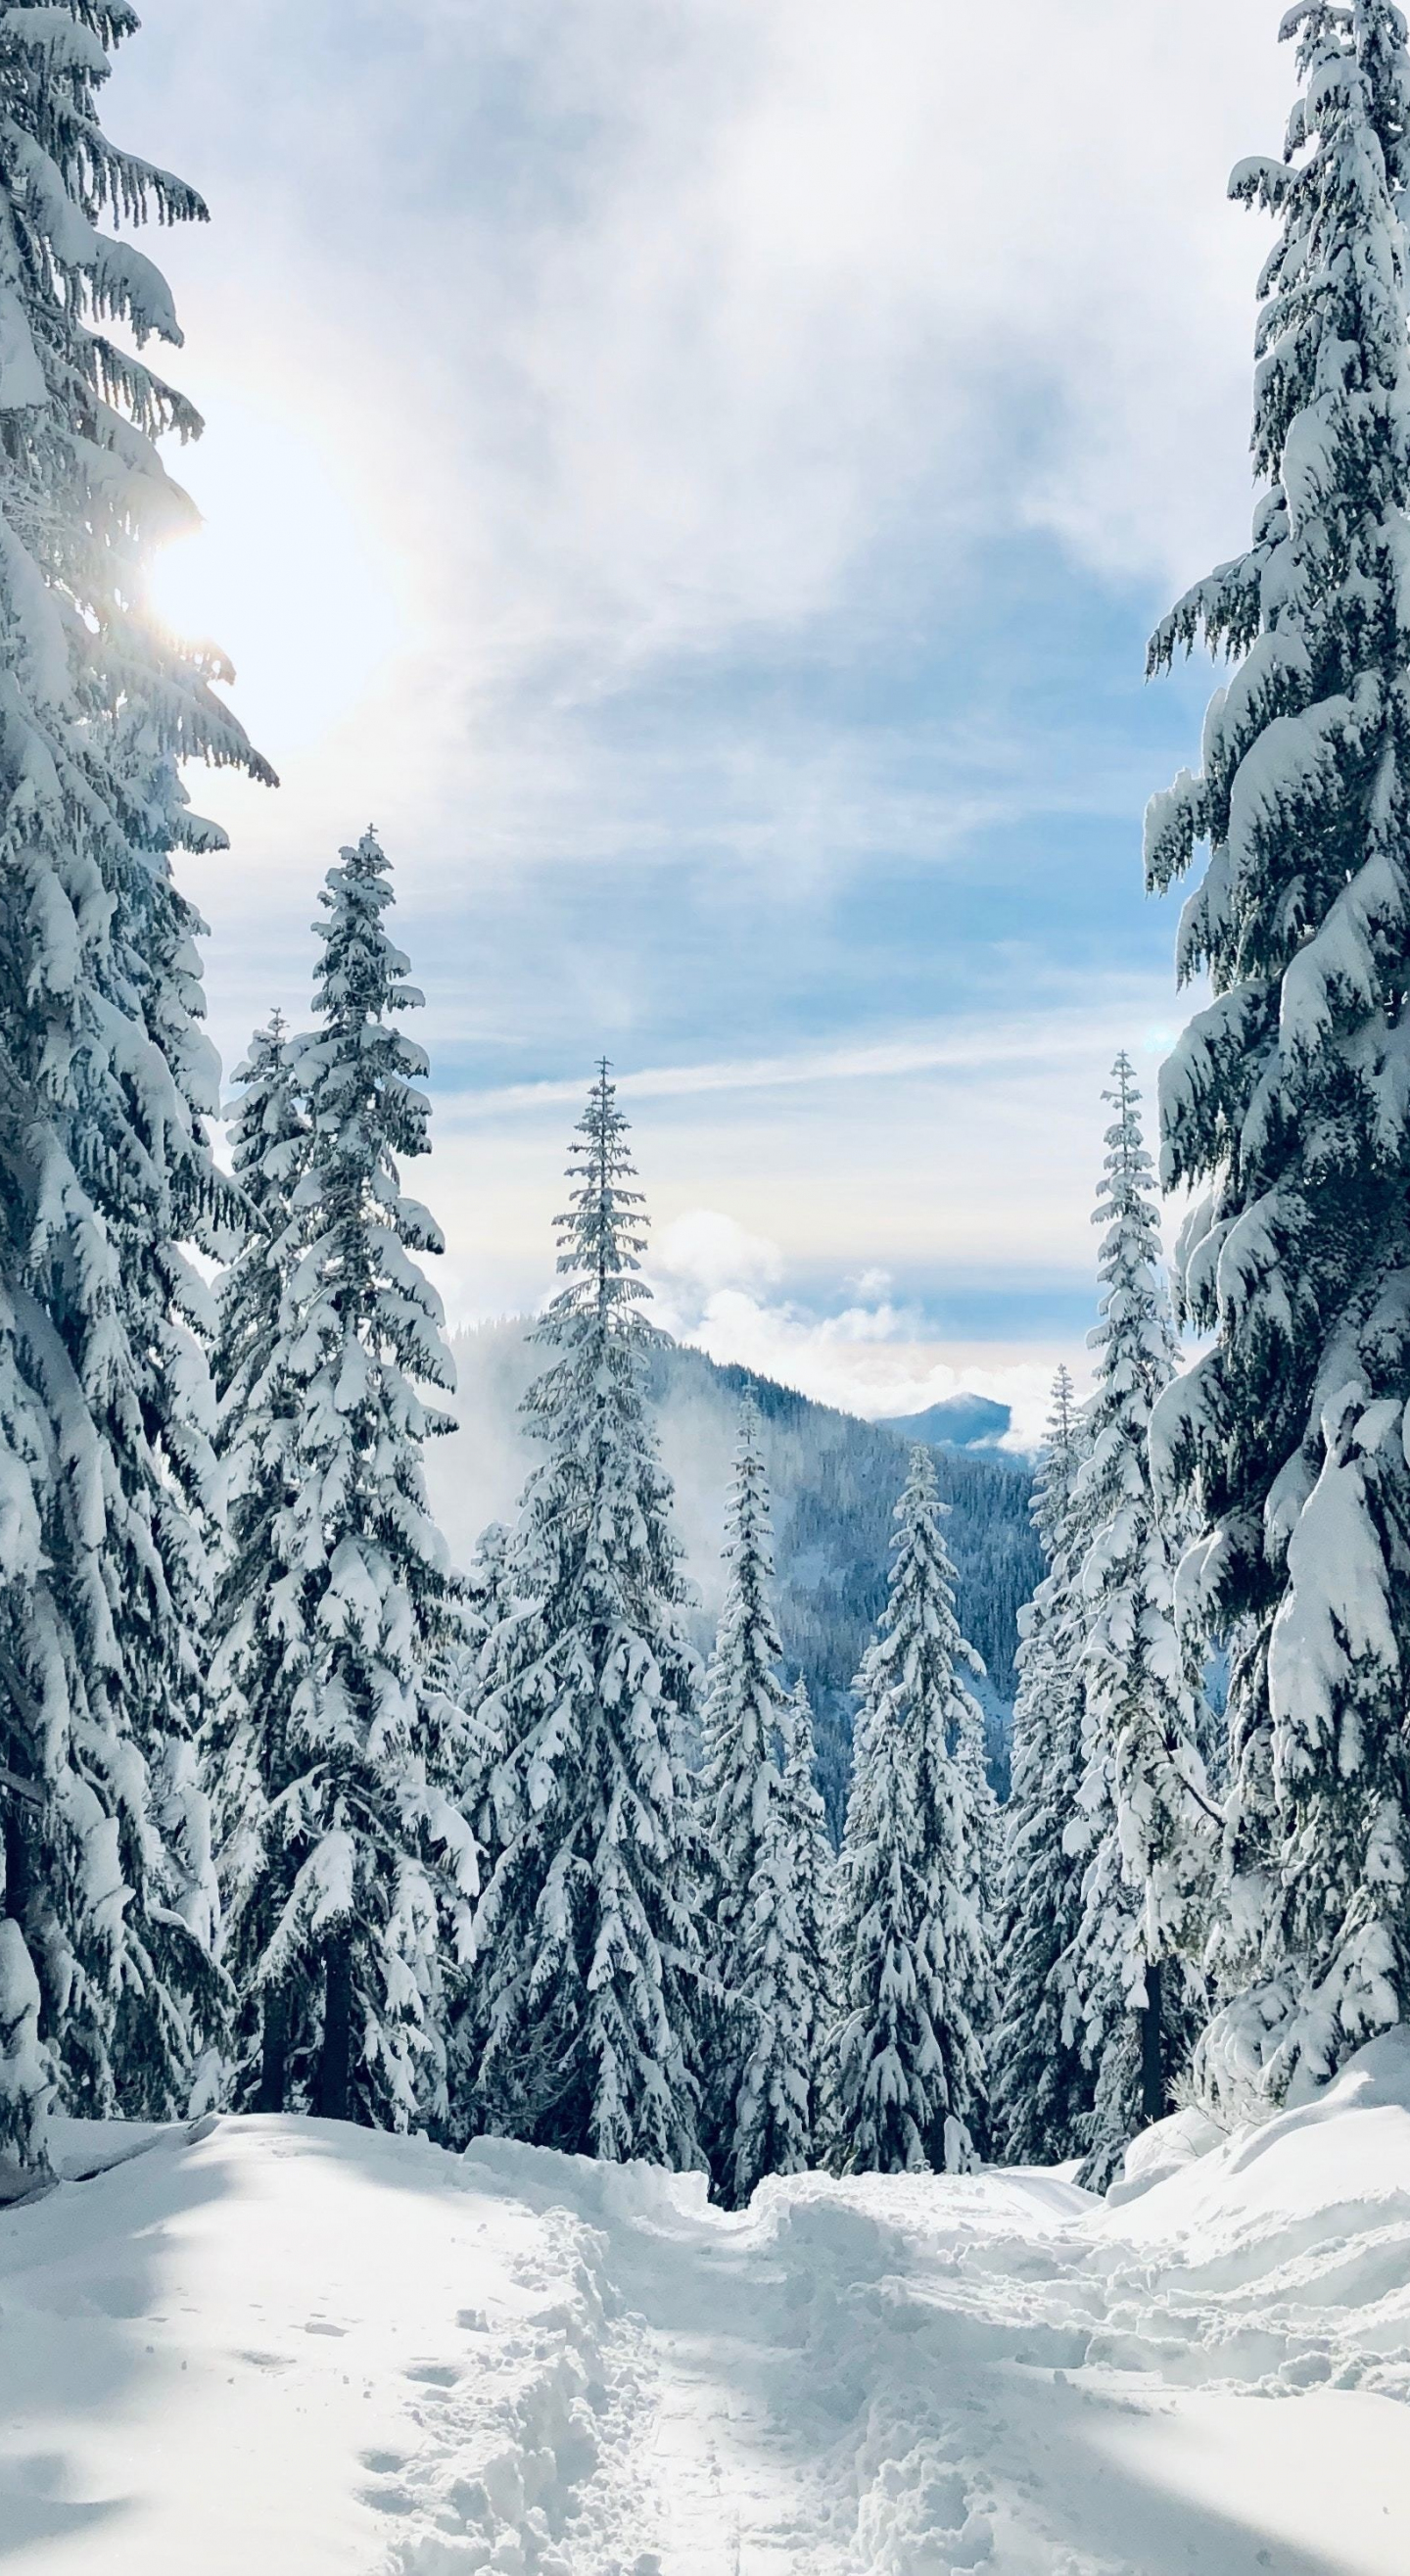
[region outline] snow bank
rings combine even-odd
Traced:
[[[1410,2550],[1410,2039],[1397,2035],[1368,2047],[1327,2094],[1259,2131],[1219,2140],[1184,2116],[1145,2139],[1120,2190],[1099,2203],[1058,2172],[769,2182],[738,2215],[709,2207],[698,2178],[587,2163],[486,2139],[458,2160],[420,2143],[293,2119],[224,2120],[192,2130],[65,2132],[65,2169],[93,2174],[0,2214],[0,2562],[14,2576],[713,2576],[1189,2576],[1403,2576]]]
[[[1108,2197],[1113,2235],[1148,2240],[1259,2238],[1301,2227],[1320,2240],[1365,2223],[1379,2210],[1387,2223],[1410,2219],[1410,2028],[1390,2031],[1360,2050],[1336,2080],[1316,2097],[1265,2124],[1224,2137],[1196,2112],[1184,2112],[1151,2131],[1128,2152],[1125,2176]],[[1139,2206],[1131,2206],[1133,2173],[1138,2186],[1158,2140],[1162,2164],[1153,2182],[1139,2192]]]

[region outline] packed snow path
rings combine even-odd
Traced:
[[[691,2182],[485,2143],[465,2157],[327,2124],[249,2118],[184,2132],[64,2131],[70,2172],[125,2150],[129,2160],[0,2214],[0,2576],[540,2576],[1089,2576],[1404,2576],[1410,2545],[1410,2046],[1399,2037],[1370,2050],[1322,2103],[1180,2166],[1113,2207],[1045,2174],[768,2185],[742,2217],[711,2210]]]

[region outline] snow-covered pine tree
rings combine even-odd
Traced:
[[[556,1356],[524,1400],[529,1427],[548,1453],[528,1481],[512,1559],[519,1609],[500,1631],[486,1721],[502,1729],[506,1750],[491,1790],[504,1839],[477,1910],[476,2064],[465,2121],[537,2143],[615,2160],[637,2157],[682,2169],[699,2165],[694,2054],[700,1960],[689,1867],[690,1802],[680,1749],[698,1671],[680,1616],[688,1598],[644,1389],[652,1332],[638,1310],[648,1293],[639,1271],[646,1222],[608,1067],[602,1064],[573,1145],[571,1208],[559,1221],[559,1273],[567,1279],[535,1330]]]
[[[1061,1971],[1095,2082],[1085,2173],[1098,2186],[1109,2180],[1136,2128],[1166,2110],[1170,2075],[1188,2056],[1198,1999],[1195,1966],[1207,1924],[1212,1820],[1198,1741],[1200,1720],[1176,1630],[1173,1593],[1179,1542],[1156,1508],[1149,1458],[1150,1418],[1175,1369],[1176,1345],[1163,1283],[1151,1161],[1143,1145],[1132,1066],[1123,1052],[1114,1066],[1104,1171],[1093,1221],[1102,1227],[1100,1320],[1088,1338],[1096,1357],[1094,1390],[1085,1411],[1088,1451],[1071,1489],[1082,1615],[1083,1779],[1067,1843],[1085,1857],[1082,1917]]]
[[[974,2006],[975,2019],[986,2031],[992,2025],[995,2003],[992,1970],[998,1931],[1003,1865],[1003,1832],[1001,1810],[988,1774],[987,1732],[984,1714],[977,1700],[967,1691],[952,1737],[952,1751],[959,1779],[964,1822],[968,1892],[984,1934],[984,1954],[991,1971],[990,1986]],[[983,1678],[983,1667],[976,1655],[977,1672]]]
[[[1410,168],[1410,85],[1404,17],[1387,0],[1291,8],[1302,84],[1281,162],[1255,158],[1234,171],[1232,194],[1275,215],[1280,235],[1261,278],[1253,454],[1266,483],[1249,550],[1188,592],[1151,642],[1152,672],[1200,636],[1238,661],[1206,718],[1202,771],[1153,801],[1146,826],[1148,880],[1164,889],[1208,842],[1209,864],[1180,927],[1181,975],[1208,971],[1214,999],[1189,1025],[1162,1079],[1163,1176],[1204,1190],[1180,1245],[1182,1312],[1213,1344],[1160,1403],[1157,1462],[1198,1528],[1181,1587],[1193,1627],[1236,1642],[1230,1695],[1231,1775],[1219,1972],[1226,1999],[1199,2052],[1203,2080],[1237,2114],[1323,2080],[1365,2038],[1404,2017],[1410,1998],[1410,1747],[1404,1720],[1410,1647],[1410,1483],[1404,1438],[1410,1374],[1410,1086],[1406,1073],[1410,963],[1410,700],[1405,608],[1405,527],[1410,498],[1410,367],[1404,215]]]
[[[1005,1810],[1004,1882],[997,1948],[998,2020],[991,2050],[991,2105],[996,2139],[1009,2163],[1057,2163],[1085,2151],[1084,2122],[1092,2109],[1093,2086],[1066,2003],[1059,1963],[1076,1938],[1082,1915],[1083,1859],[1066,1848],[1066,1829],[1075,1814],[1083,1769],[1081,1651],[1084,1634],[1071,1492],[1085,1451],[1083,1429],[1068,1370],[1060,1367],[1055,1382],[1046,1439],[1035,1480],[1032,1512],[1048,1570],[1020,1619],[1019,1682],[1013,1721],[1010,1797]]]
[[[503,1523],[491,1522],[481,1534],[474,1558],[464,1577],[458,1629],[446,1659],[446,1688],[468,1721],[467,1755],[460,1802],[475,1834],[482,1872],[499,1845],[490,1787],[505,1748],[499,1732],[484,1713],[493,1691],[493,1670],[498,1640],[516,1611],[511,1533]]]
[[[783,1730],[783,1798],[787,1838],[796,1857],[798,1922],[804,1984],[809,2010],[806,2055],[811,2071],[811,2134],[816,2158],[821,2137],[827,2035],[836,2016],[836,1984],[833,1948],[833,1887],[836,1857],[828,1830],[825,1803],[817,1781],[814,1723],[806,1682],[800,1674],[785,1706]]]
[[[817,1999],[811,1988],[803,1917],[814,1854],[796,1835],[784,1774],[796,1729],[772,1598],[774,1570],[768,1487],[757,1404],[748,1390],[741,1401],[726,1552],[728,1579],[704,1698],[700,1822],[708,1873],[706,1903],[711,1971],[723,1993],[711,2028],[705,2126],[717,2183],[733,2205],[744,2205],[764,2173],[803,2171],[811,2161],[814,2082],[811,2042]]]
[[[210,687],[220,661],[176,646],[142,612],[143,578],[153,543],[193,516],[156,451],[162,433],[196,434],[198,416],[137,354],[151,336],[180,340],[167,286],[151,262],[102,224],[203,219],[195,193],[110,144],[96,110],[112,46],[136,25],[123,0],[9,8],[1,27],[0,409],[0,1058],[4,1064],[0,1200],[0,1628],[3,1881],[0,1987],[0,2146],[43,2160],[43,2111],[56,2085],[75,2111],[169,2112],[185,2101],[213,1904],[206,1817],[191,1740],[200,1700],[213,1482],[205,1291],[181,1246],[217,1253],[228,1194],[212,1163],[203,1119],[217,1106],[214,1061],[201,1036],[195,914],[171,881],[171,847],[213,852],[224,837],[188,813],[174,764],[192,756],[270,776]],[[108,321],[124,326],[136,349],[108,337]]]
[[[223,1908],[222,1957],[232,1996],[232,2091],[237,2104],[267,2111],[285,2108],[285,2054],[280,2014],[265,2008],[257,1968],[286,1893],[267,1849],[269,1803],[290,1776],[287,1729],[298,1668],[291,1655],[300,1627],[293,1609],[299,1583],[290,1566],[291,1519],[304,1469],[298,1447],[300,1393],[285,1350],[286,1300],[292,1259],[291,1198],[307,1148],[308,1130],[286,1026],[278,1012],[253,1037],[228,1110],[232,1171],[245,1199],[248,1230],[238,1255],[217,1283],[219,1330],[214,1367],[219,1443],[226,1479],[227,1526],[215,1610],[206,1753]]]
[[[457,1588],[425,1499],[423,1442],[453,1423],[416,1390],[453,1384],[439,1301],[413,1256],[442,1248],[434,1222],[400,1187],[399,1159],[428,1151],[425,1055],[396,1026],[396,1015],[421,1002],[383,920],[393,898],[386,857],[370,831],[328,872],[314,1006],[324,1025],[289,1049],[308,1124],[281,1257],[290,1259],[279,1344],[269,1360],[268,1382],[292,1387],[297,1410],[290,1495],[268,1525],[279,1565],[266,1598],[283,1647],[262,1739],[270,1764],[262,1823],[263,1873],[248,1869],[232,1898],[231,1941],[238,1956],[256,1948],[243,1920],[245,1901],[256,1906],[261,1943],[249,1962],[262,2012],[260,2099],[389,2128],[445,2118],[445,1974],[466,1962],[477,1877],[473,1836],[458,1807],[467,1723],[438,1681],[455,1628]]]
[[[833,2035],[832,2096],[836,2161],[846,2171],[965,2170],[974,2162],[986,2125],[983,2034],[978,2022],[992,1979],[983,1930],[972,1900],[962,1782],[951,1749],[967,1712],[957,1666],[974,1660],[954,1617],[954,1571],[944,1546],[934,1454],[917,1445],[899,1506],[887,1603],[860,1673],[853,1779],[837,1876],[837,1965],[841,2015]]]

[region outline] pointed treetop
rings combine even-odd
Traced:
[[[908,1536],[947,1510],[940,1497],[934,1451],[929,1445],[917,1442],[910,1445],[907,1479],[893,1516],[901,1526],[892,1544],[894,1550],[901,1550]]]
[[[1045,1445],[1051,1451],[1068,1451],[1076,1441],[1078,1432],[1078,1417],[1074,1386],[1071,1374],[1065,1363],[1060,1363],[1054,1377]]]
[[[369,829],[355,846],[340,848],[339,862],[329,869],[318,899],[329,917],[312,925],[325,950],[316,970],[313,1008],[337,1025],[384,1018],[390,1013],[424,1006],[423,992],[407,981],[410,960],[388,937],[380,916],[395,902],[390,863],[375,833]]]
[[[1050,1569],[1064,1540],[1070,1499],[1083,1454],[1083,1426],[1070,1372],[1062,1363],[1054,1379],[1049,1419],[1034,1478],[1030,1513]]]
[[[639,1276],[649,1223],[642,1192],[628,1185],[637,1177],[627,1144],[628,1122],[617,1106],[608,1058],[602,1057],[570,1150],[571,1205],[557,1217],[558,1273],[572,1282],[550,1302],[549,1317],[592,1311],[601,1321],[644,1332],[647,1327],[627,1310],[649,1299],[650,1291]]]
[[[1103,1177],[1098,1186],[1098,1204],[1092,1222],[1104,1223],[1112,1211],[1130,1204],[1135,1193],[1150,1193],[1154,1186],[1152,1159],[1145,1147],[1139,1115],[1142,1094],[1136,1084],[1131,1061],[1123,1049],[1112,1068],[1111,1086],[1103,1091],[1102,1098],[1113,1106],[1117,1114],[1105,1132],[1107,1151]]]

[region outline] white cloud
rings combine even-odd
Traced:
[[[468,837],[485,863],[652,838],[664,783],[615,762],[597,721],[619,692],[655,669],[790,633],[819,643],[845,617],[851,646],[928,613],[938,563],[980,537],[1044,527],[1101,569],[1181,586],[1244,530],[1251,290],[1263,245],[1222,192],[1234,156],[1277,141],[1289,74],[1263,0],[1193,0],[1173,14],[1117,0],[1009,0],[1001,18],[913,0],[865,11],[836,0],[588,0],[572,13],[532,0],[513,13],[433,0],[292,18],[270,0],[153,0],[113,89],[113,125],[210,185],[217,235],[164,241],[191,341],[181,369],[218,424],[209,455],[185,461],[211,519],[211,624],[221,607],[219,561],[269,559],[271,476],[261,459],[311,440],[354,527],[350,576],[322,584],[300,539],[270,571],[262,620],[237,608],[245,693],[288,780],[279,806],[217,783],[246,855],[284,858],[345,799],[396,829],[422,869],[461,864]],[[722,743],[713,781],[747,831],[767,818],[807,841],[811,795],[824,833],[850,801],[846,751],[779,764]],[[352,627],[364,665],[344,722],[331,705],[321,657],[343,665]],[[385,567],[394,564],[402,651],[383,667]],[[230,470],[236,417],[248,428],[249,471]]]
[[[153,245],[174,275],[189,344],[173,367],[213,418],[211,441],[179,462],[210,524],[182,574],[191,623],[230,628],[243,706],[287,783],[275,799],[227,775],[196,786],[235,837],[231,862],[191,873],[210,918],[213,1016],[228,1061],[276,995],[302,1016],[316,886],[338,843],[376,819],[412,909],[463,885],[649,855],[665,910],[687,859],[784,887],[881,852],[942,865],[978,828],[1079,802],[1132,817],[1152,780],[1112,776],[1114,721],[1093,715],[1107,767],[1096,781],[1017,691],[968,732],[947,704],[886,694],[888,655],[915,656],[958,619],[946,584],[968,553],[1045,532],[1082,563],[1159,592],[1233,549],[1247,523],[1246,424],[1257,227],[1223,202],[1229,162],[1277,139],[1291,69],[1263,0],[1007,2],[986,14],[924,0],[521,1],[327,0],[152,0],[111,91],[111,130],[208,188],[215,225]],[[1100,1085],[1117,1044],[1168,1019],[1168,980],[1087,981],[1062,1007],[1007,1008],[992,1022],[830,1029],[794,1048],[699,985],[682,943],[667,1044],[622,1081],[681,1308],[751,1363],[896,1410],[1048,1365],[994,1339],[964,1352],[921,1339],[906,1300],[925,1277],[1088,1276]],[[432,1046],[469,1030],[474,1076],[438,1103],[436,1164],[423,1183],[450,1231],[448,1301],[459,1316],[522,1307],[549,1285],[565,1120],[581,1084],[484,1079],[499,1034],[528,1021],[557,1067],[566,1030],[633,1024],[629,922],[615,980],[514,919],[512,893],[487,957],[422,957]],[[819,675],[819,701],[794,730],[711,689],[731,656],[765,670],[789,655]],[[849,734],[822,687],[834,670],[876,672],[878,713]],[[839,1317],[785,1292],[797,1279],[860,1280]],[[905,768],[915,743],[935,756],[920,786]],[[1015,928],[1037,947],[1052,914]]]
[[[714,1209],[689,1209],[656,1235],[651,1259],[651,1270],[678,1294],[688,1294],[693,1290],[707,1295],[749,1284],[775,1281],[782,1271],[782,1256],[779,1246],[767,1238],[751,1234],[732,1218]]]
[[[886,1040],[871,1037],[761,1056],[713,1059],[613,1071],[617,1089],[626,1101],[694,1100],[718,1093],[750,1093],[889,1082],[910,1075],[995,1073],[1032,1066],[1090,1065],[1095,1054],[1112,1056],[1134,1021],[1146,1028],[1141,1044],[1163,1049],[1174,1032],[1145,1025],[1154,993],[1129,981],[1089,978],[1083,1001],[1021,1014],[960,1015],[940,1026],[916,1028]],[[455,1095],[453,1116],[472,1122],[581,1100],[582,1080],[554,1080],[500,1087],[489,1086]]]
[[[914,1312],[895,1305],[875,1291],[836,1313],[818,1316],[796,1300],[776,1299],[737,1286],[714,1289],[692,1306],[666,1293],[657,1301],[657,1318],[680,1339],[703,1349],[720,1364],[733,1363],[794,1388],[819,1402],[876,1419],[913,1414],[954,1395],[980,1393],[1010,1407],[1012,1419],[1006,1445],[1030,1451],[1042,1437],[1056,1362],[1065,1358],[1083,1384],[1086,1374],[1078,1353],[1058,1339],[1036,1353],[1031,1346],[979,1345],[967,1347],[926,1336]]]

